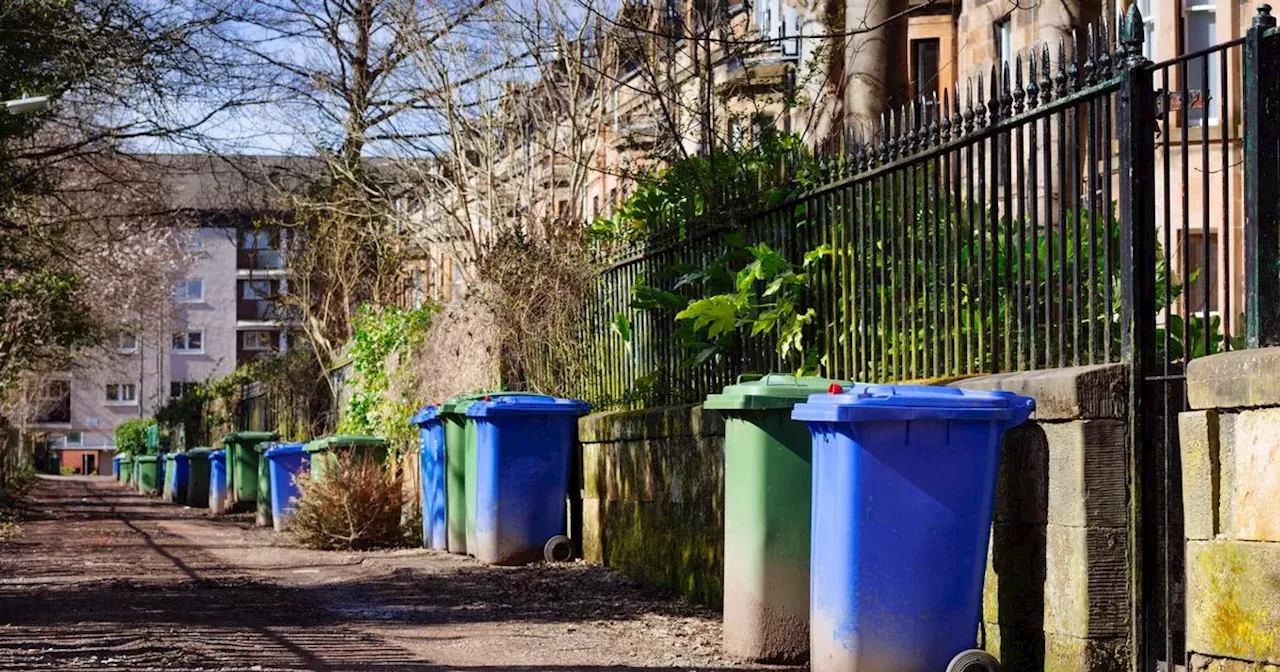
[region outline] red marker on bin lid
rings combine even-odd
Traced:
[[[842,394],[844,391],[843,387],[838,383],[832,383],[827,390],[828,394]]]

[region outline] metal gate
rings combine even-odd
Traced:
[[[1131,502],[1131,530],[1134,577],[1135,669],[1141,672],[1181,669],[1188,664],[1185,643],[1185,552],[1178,414],[1187,409],[1185,366],[1194,358],[1236,349],[1278,344],[1277,255],[1280,250],[1277,221],[1280,168],[1275,121],[1280,110],[1276,71],[1280,64],[1280,42],[1269,6],[1261,5],[1246,37],[1159,63],[1148,63],[1139,57],[1144,25],[1134,2],[1121,30],[1131,60],[1117,98],[1122,256],[1122,358],[1131,365],[1131,492],[1142,493]]]

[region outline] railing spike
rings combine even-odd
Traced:
[[[998,65],[992,65],[990,73],[990,95],[987,104],[989,115],[989,125],[996,125],[999,121],[1001,117],[1000,97],[1001,89],[999,70]]]
[[[966,110],[964,114],[964,134],[967,135],[971,133],[973,129],[974,119],[973,90],[973,81],[971,76],[966,79]]]
[[[938,93],[934,89],[932,96],[930,107],[931,116],[930,131],[930,145],[935,146],[940,143],[940,112],[941,110]]]
[[[1038,64],[1039,60],[1034,46],[1029,55],[1028,76],[1029,80],[1026,88],[1027,100],[1027,109],[1033,109],[1037,107],[1039,103],[1038,72]]]
[[[1098,65],[1099,75],[1101,79],[1106,79],[1110,77],[1111,73],[1111,63],[1110,44],[1108,36],[1108,19],[1104,11],[1099,31],[1098,40],[1101,47],[1098,57]]]
[[[878,138],[878,153],[879,163],[883,164],[888,161],[889,143],[889,135],[891,132],[886,112],[882,112],[877,136]]]
[[[1063,98],[1067,95],[1068,91],[1067,57],[1066,53],[1065,38],[1060,37],[1059,42],[1058,68],[1054,78],[1056,89],[1056,94],[1059,99]]]
[[[1080,74],[1078,66],[1079,53],[1078,48],[1078,30],[1073,28],[1071,33],[1069,59],[1068,62],[1068,71],[1069,85],[1073,91],[1080,88]]]
[[[954,139],[959,139],[964,136],[963,119],[963,113],[959,97],[959,82],[957,82],[951,93],[952,134]]]
[[[942,96],[941,133],[942,142],[949,142],[951,135],[952,126],[950,97],[951,89],[944,89]]]
[[[1043,43],[1042,46],[1040,76],[1041,76],[1040,87],[1041,102],[1046,104],[1052,101],[1053,97],[1051,72],[1050,49],[1048,43]]]
[[[1143,55],[1144,28],[1142,15],[1137,2],[1132,2],[1125,14],[1119,30],[1121,43],[1124,49],[1126,66],[1130,67],[1142,63],[1145,59]]]
[[[1084,63],[1084,72],[1086,85],[1091,85],[1095,83],[1095,75],[1096,47],[1093,25],[1091,22],[1086,28],[1086,59]]]
[[[1015,57],[1014,73],[1013,92],[1013,106],[1014,114],[1021,114],[1024,109],[1024,101],[1026,96],[1026,92],[1023,88],[1023,65],[1022,56],[1019,52]]]

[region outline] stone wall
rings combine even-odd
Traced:
[[[695,405],[643,411],[594,414],[580,422],[582,494],[582,549],[585,560],[615,567],[644,583],[675,591],[697,602],[718,607],[722,600],[723,566],[723,422],[718,413]]]
[[[1187,394],[1193,410],[1180,414],[1180,423],[1185,532],[1187,539],[1187,646],[1191,670],[1221,672],[1280,672],[1280,347],[1220,354],[1192,361],[1187,370]]]
[[[993,376],[966,380],[955,385],[976,389],[1003,389],[1036,398],[1038,408],[1031,421],[1009,432],[1003,442],[983,607],[983,644],[1009,669],[1021,672],[1110,671],[1129,670],[1129,577],[1127,557],[1127,371],[1122,365],[1106,365]]]

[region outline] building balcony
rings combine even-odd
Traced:
[[[237,275],[242,277],[249,276],[276,276],[288,274],[287,260],[283,251],[268,249],[239,249],[237,253]]]
[[[237,303],[237,322],[248,322],[278,324],[289,322],[296,320],[296,312],[288,307],[279,305],[276,301],[267,299],[239,299]]]

